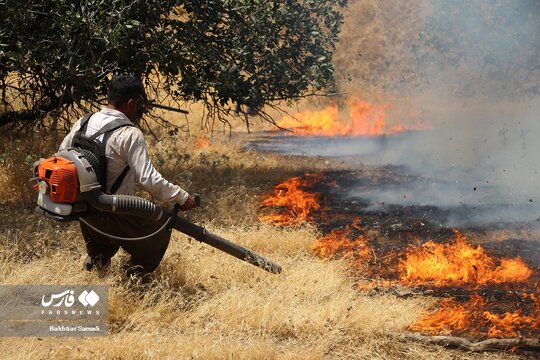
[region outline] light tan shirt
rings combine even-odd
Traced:
[[[188,193],[179,187],[166,180],[154,167],[149,158],[146,143],[142,132],[139,128],[132,126],[126,126],[113,131],[107,143],[105,151],[107,159],[107,180],[108,191],[117,178],[128,164],[130,168],[116,194],[133,195],[135,182],[139,183],[153,198],[167,203],[184,205],[188,198]],[[100,112],[94,114],[90,119],[87,126],[86,135],[92,135],[108,123],[118,118],[129,120],[122,112],[104,107]],[[79,119],[65,138],[60,146],[60,150],[71,147],[74,135],[80,128],[82,118]],[[97,139],[103,141],[103,134]]]

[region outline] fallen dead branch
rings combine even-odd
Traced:
[[[482,351],[509,351],[517,349],[538,352],[540,352],[540,339],[525,338],[489,339],[477,342],[474,342],[462,337],[444,336],[429,336],[412,333],[405,333],[397,335],[402,339],[415,341],[430,345],[435,345],[464,350],[477,352]]]

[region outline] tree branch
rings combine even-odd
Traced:
[[[486,351],[513,351],[517,349],[538,352],[540,352],[540,339],[524,338],[517,338],[499,339],[493,338],[477,342],[471,341],[465,338],[449,336],[429,336],[412,333],[405,333],[396,335],[403,340],[410,340],[430,345],[435,345],[475,352]]]

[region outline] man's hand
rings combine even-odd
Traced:
[[[188,198],[184,204],[180,206],[180,208],[182,211],[186,211],[194,208],[198,206],[198,205],[195,200],[190,194],[188,197]]]

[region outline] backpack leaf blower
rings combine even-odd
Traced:
[[[76,148],[68,148],[60,151],[47,159],[41,159],[34,164],[34,171],[36,184],[34,187],[38,192],[37,206],[36,211],[41,214],[57,221],[84,221],[84,215],[96,210],[102,212],[140,217],[154,221],[168,219],[165,224],[201,242],[205,243],[240,259],[274,274],[279,274],[282,270],[281,266],[251,251],[210,232],[205,229],[182,218],[177,215],[177,209],[172,211],[161,207],[150,201],[136,196],[126,195],[111,195],[103,193],[96,171],[95,165],[99,163],[92,153]],[[124,240],[136,240],[141,238],[120,238]],[[112,238],[117,238],[108,234]]]

